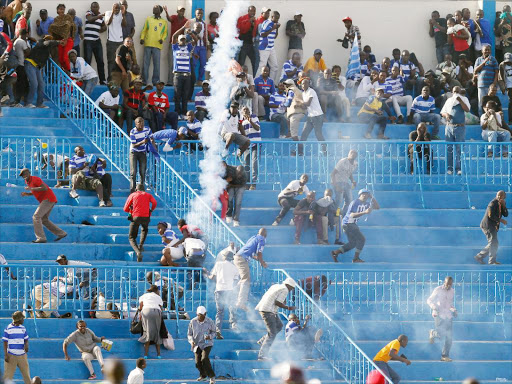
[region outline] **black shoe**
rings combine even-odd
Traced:
[[[63,235],[58,237],[53,241],[56,242],[57,242],[61,240],[67,236],[67,233]]]
[[[143,257],[141,253],[139,251],[137,254],[136,252],[137,258],[137,262],[142,262]]]
[[[402,124],[404,123],[404,119],[402,115],[400,115],[397,120],[397,124]]]
[[[222,340],[223,339],[224,339],[220,331],[217,331],[216,334],[216,339]]]
[[[334,244],[343,246],[345,243],[339,240],[336,240],[334,243]]]

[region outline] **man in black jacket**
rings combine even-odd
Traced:
[[[496,198],[489,203],[484,216],[481,222],[480,226],[487,239],[488,243],[486,247],[481,250],[479,254],[475,256],[475,260],[480,264],[484,264],[483,260],[488,254],[489,258],[488,264],[502,264],[496,260],[496,258],[499,244],[497,235],[500,223],[506,225],[508,222],[501,217],[508,217],[508,211],[506,205],[506,195],[505,191],[501,190],[497,192]]]

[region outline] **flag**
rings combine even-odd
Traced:
[[[351,51],[350,56],[349,62],[346,74],[346,79],[351,79],[355,76],[359,74],[361,69],[360,61],[359,48],[357,35],[356,33],[354,40]]]

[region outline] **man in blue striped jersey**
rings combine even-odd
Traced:
[[[265,20],[261,26],[259,49],[260,63],[259,61],[258,73],[262,73],[263,69],[268,65],[270,69],[270,78],[275,79],[278,68],[276,51],[274,46],[275,40],[278,36],[278,30],[280,26],[279,20],[280,16],[279,12],[274,11],[270,20]]]
[[[387,86],[390,86],[391,100],[393,107],[398,118],[397,120],[397,124],[404,124],[404,117],[401,111],[400,106],[406,106],[406,116],[410,117],[413,100],[411,95],[404,95],[404,87],[405,81],[404,77],[400,75],[400,71],[397,65],[391,68],[391,76],[386,79]],[[408,122],[408,123],[412,123],[412,116]]]
[[[432,123],[433,125],[432,131],[431,135],[433,140],[440,140],[439,136],[438,136],[441,119],[440,115],[435,113],[435,100],[430,94],[430,89],[428,86],[424,86],[421,91],[421,95],[415,98],[412,104],[410,117],[411,115],[413,123],[416,127],[420,122],[425,122]]]
[[[8,325],[4,332],[2,340],[4,345],[4,366],[5,370],[4,375],[4,379],[10,382],[13,378],[16,368],[19,367],[21,374],[23,378],[24,384],[31,384],[30,371],[27,356],[29,349],[28,341],[29,337],[23,324],[25,318],[22,312],[17,311],[12,314],[12,323]]]
[[[105,170],[107,165],[106,160],[91,154],[87,156],[82,146],[78,146],[74,149],[75,154],[69,161],[69,171],[72,176],[71,181],[72,188],[69,194],[71,198],[78,198],[77,189],[84,190],[96,191],[99,201],[99,207],[111,207],[112,203],[110,199],[111,194],[112,178]]]
[[[192,85],[190,60],[194,49],[193,40],[191,43],[187,43],[187,38],[184,34],[180,34],[184,30],[184,26],[172,36],[173,64],[175,97],[175,110],[179,115],[182,120],[187,111],[187,105],[189,89]]]
[[[135,127],[130,132],[131,145],[129,158],[130,168],[130,193],[134,193],[137,182],[137,169],[140,177],[140,184],[144,185],[147,166],[147,155],[148,145],[152,145],[156,150],[156,145],[151,132],[150,128],[145,126],[144,118],[138,116],[135,120]]]
[[[247,107],[243,107],[241,113],[242,126],[243,126],[246,136],[251,140],[251,150],[245,152],[245,168],[248,179],[251,172],[251,180],[253,184],[250,185],[250,190],[256,190],[255,182],[257,181],[258,173],[258,144],[252,142],[261,141],[261,132],[259,119],[255,114],[251,114],[251,110]]]
[[[280,127],[280,134],[279,138],[284,138],[289,136],[288,123],[286,116],[287,109],[286,105],[287,97],[285,93],[285,86],[283,82],[279,82],[277,89],[277,92],[273,93],[269,98],[270,116],[271,121],[279,123]]]

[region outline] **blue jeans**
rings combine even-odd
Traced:
[[[227,306],[229,313],[229,323],[232,324],[236,323],[236,306],[235,308],[236,300],[236,292],[233,290],[226,291],[216,291],[215,293],[216,311],[217,309],[215,321],[216,329],[218,332],[222,332],[222,324],[224,317],[224,313]]]
[[[398,384],[399,383],[401,378],[400,377],[386,362],[382,361],[374,361],[375,365],[387,376],[391,379],[394,384]]]
[[[34,104],[37,106],[43,105],[45,83],[40,69],[35,67],[34,65],[29,62],[25,62],[25,70],[29,83],[29,91],[26,100],[26,104]],[[37,91],[37,100],[35,100],[36,96]]]
[[[198,76],[196,80],[197,81],[203,81],[205,77],[205,69],[207,53],[207,50],[205,46],[196,46],[194,50],[194,54],[195,53],[200,57],[198,58],[193,57],[193,66],[192,70],[195,71],[198,61],[199,63]]]
[[[440,47],[437,47],[436,50],[436,56],[438,63],[439,64],[445,61],[444,58],[446,54],[451,54],[451,47],[448,45],[444,45]]]
[[[444,338],[444,345],[442,351],[442,357],[449,357],[450,350],[452,345],[452,329],[453,331],[452,323],[452,319],[443,319],[436,315],[435,320],[435,330],[434,334],[435,338]]]
[[[433,123],[432,136],[438,136],[439,132],[439,128],[441,120],[441,116],[437,114],[433,113],[414,113],[413,118],[413,122],[416,127],[420,122]]]
[[[445,140],[448,142],[464,142],[465,140],[466,127],[464,125],[458,126],[447,124],[445,128]],[[447,145],[447,170],[453,172],[453,145]],[[459,171],[461,170],[461,165],[460,158],[461,150],[460,145],[455,145],[456,149],[456,161],[456,170]]]
[[[484,96],[488,95],[489,87],[489,86],[485,87],[478,87],[478,110],[480,117],[483,113],[483,109],[482,100]]]
[[[270,119],[273,122],[275,122],[279,124],[280,128],[280,136],[284,136],[288,134],[288,121],[286,115],[287,114],[274,113]]]
[[[482,137],[484,141],[493,142],[509,142],[511,138],[511,135],[509,131],[500,131],[482,130]],[[492,151],[493,146],[489,145],[487,150]],[[503,147],[503,153],[507,153],[506,147]]]
[[[92,92],[93,92],[95,87],[98,83],[98,77],[97,77],[87,80],[83,80],[82,83],[83,83],[81,89],[89,96],[91,96]]]
[[[172,129],[178,130],[178,115],[176,112],[168,111],[165,115],[161,112],[154,112],[153,110],[152,114],[153,118],[150,122],[150,126],[153,133],[161,130],[166,128],[166,124],[170,124]]]
[[[156,85],[159,80],[160,76],[160,59],[161,49],[154,47],[144,47],[143,66],[143,73],[142,75],[143,81],[146,85],[148,79],[150,63],[152,59],[153,61],[152,85]]]
[[[366,113],[362,113],[359,115],[359,119],[361,123],[366,123],[367,125],[367,129],[366,133],[372,133],[375,124],[379,124],[379,129],[378,134],[383,136],[386,128],[387,121],[387,117],[385,115],[381,115]]]
[[[105,73],[103,55],[103,47],[100,39],[96,40],[84,40],[83,46],[84,50],[84,60],[90,65],[91,65],[93,53],[95,58],[97,66],[97,70],[99,78],[100,83],[105,82]]]

